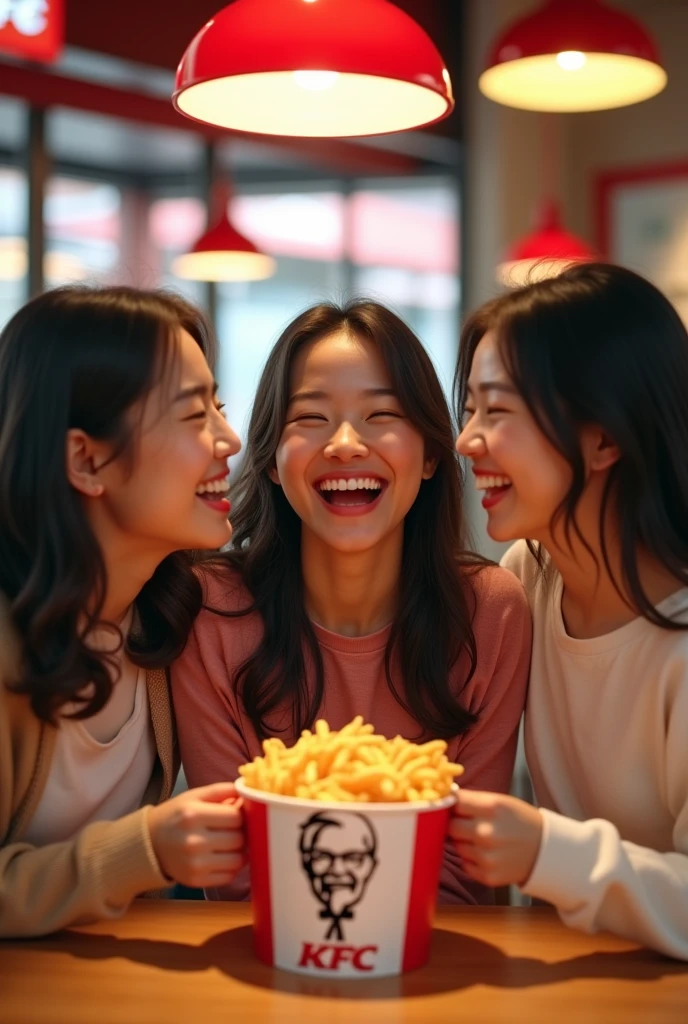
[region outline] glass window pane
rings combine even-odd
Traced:
[[[118,278],[121,237],[121,191],[113,185],[70,178],[52,177],[48,183],[45,203],[46,253],[44,271],[46,288],[81,281],[92,283],[115,283]]]
[[[277,258],[276,274],[264,281],[218,285],[216,330],[220,343],[219,383],[230,421],[244,437],[257,382],[266,357],[279,333],[300,310],[315,302],[342,297],[344,280],[341,262],[343,250],[343,197],[334,192],[294,193],[236,196],[231,205],[231,215],[236,227],[263,251]],[[161,256],[162,283],[179,291],[197,303],[203,304],[206,296],[203,284],[174,277],[171,268],[175,256],[188,250],[202,232],[206,221],[205,207],[200,199],[189,197],[157,199],[151,206],[150,223],[151,237]]]
[[[4,326],[7,321],[25,301],[28,262],[26,237],[27,231],[27,184],[25,174],[17,169],[6,167],[0,167],[0,327]]]
[[[189,250],[204,230],[206,223],[206,206],[198,197],[172,197],[154,200],[150,205],[149,218],[149,230],[152,243],[159,253],[160,286],[173,289],[198,305],[204,305],[207,293],[204,283],[182,279],[172,273],[172,263],[177,256]]]
[[[460,298],[458,271],[458,207],[455,186],[438,178],[429,183],[360,190],[351,195],[349,212],[350,222],[351,254],[355,266],[354,277],[355,292],[375,299],[391,307],[411,325],[423,342],[435,364],[445,389],[449,393],[456,360]]]

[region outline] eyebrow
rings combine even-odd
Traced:
[[[203,383],[198,385],[192,385],[184,388],[175,396],[174,403],[198,396],[205,398],[208,394],[209,390],[208,386]],[[218,381],[213,381],[212,393],[213,397],[218,391]]]
[[[496,391],[508,394],[518,394],[517,388],[505,382],[493,381],[486,381],[478,384],[477,389],[479,392],[484,393],[490,391]],[[473,389],[469,383],[467,389],[468,393],[473,393]]]
[[[330,393],[320,390],[302,390],[292,395],[289,401],[290,405],[295,402],[303,400],[325,400],[331,397]],[[398,397],[396,391],[391,388],[370,388],[362,390],[361,395],[364,397]]]

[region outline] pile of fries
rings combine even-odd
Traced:
[[[462,766],[449,762],[446,756],[447,743],[440,739],[417,745],[399,736],[390,740],[374,733],[374,727],[358,716],[339,731],[332,731],[324,720],[316,721],[313,731],[304,730],[295,745],[289,749],[278,737],[263,741],[264,755],[239,768],[239,773],[250,788],[282,795],[327,802],[405,802],[434,801],[449,795],[454,779],[463,772]]]

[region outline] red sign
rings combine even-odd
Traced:
[[[37,61],[46,62],[54,60],[62,49],[64,37],[64,0],[0,0],[0,50],[18,56]]]

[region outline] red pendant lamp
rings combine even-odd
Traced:
[[[235,228],[228,216],[230,193],[229,187],[224,183],[215,185],[213,196],[217,216],[209,228],[198,240],[189,252],[179,256],[173,261],[172,270],[175,275],[182,278],[209,282],[236,281],[254,281],[266,279],[274,274],[276,265],[273,258],[260,252],[255,245]]]
[[[642,24],[627,14],[611,7],[601,0],[550,0],[534,13],[513,23],[495,42],[479,81],[480,90],[489,98],[504,105],[523,109],[554,112],[590,111],[615,108],[639,102],[658,94],[666,85],[667,77],[654,42]]]
[[[550,201],[544,203],[539,213],[535,230],[509,247],[497,269],[498,280],[508,287],[515,288],[543,279],[556,276],[573,263],[594,260],[597,254],[582,240],[565,230],[562,226],[559,207],[556,202]]]
[[[196,35],[187,48],[178,67],[173,102],[178,111],[195,120],[228,129],[271,135],[314,137],[356,137],[401,131],[437,122],[451,112],[454,105],[449,74],[439,52],[424,30],[390,0],[236,0],[213,17]]]

